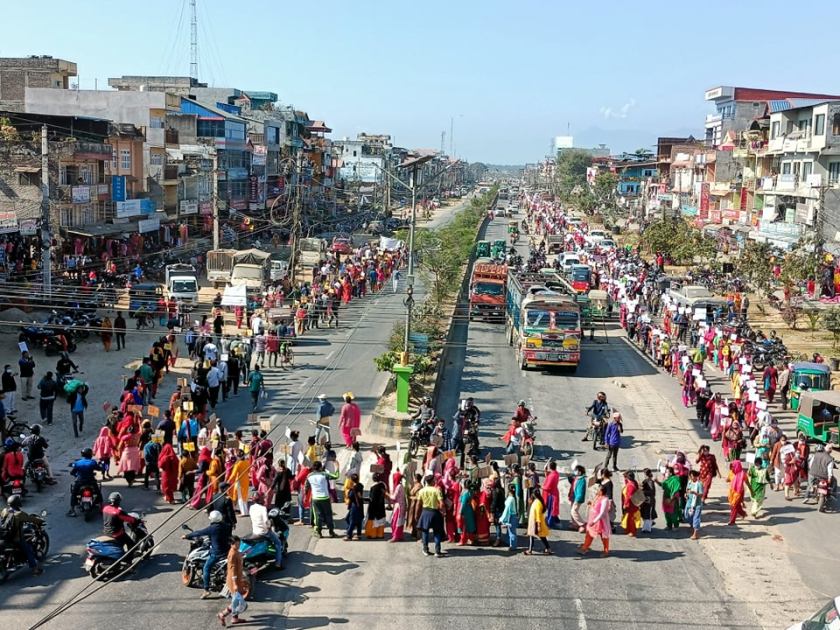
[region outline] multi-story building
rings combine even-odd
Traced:
[[[44,55],[19,58],[0,58],[0,110],[25,112],[25,92],[27,88],[48,88],[52,90],[67,90],[70,86],[70,78],[77,76],[77,65],[72,62]]]
[[[335,142],[342,163],[340,174],[345,181],[350,182],[375,183],[383,177],[382,172],[385,166],[385,158],[391,147],[391,139],[389,135],[359,133],[354,141],[346,138]]]

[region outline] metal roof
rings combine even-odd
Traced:
[[[820,99],[816,98],[812,99],[804,98],[786,98],[788,99],[772,100],[768,101],[770,113],[773,113],[806,107],[810,107],[827,102],[827,99]]]

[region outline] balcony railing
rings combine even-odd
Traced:
[[[111,145],[103,143],[85,142],[75,142],[73,147],[73,151],[75,159],[95,159],[110,160],[112,156],[112,149]]]

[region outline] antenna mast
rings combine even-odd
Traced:
[[[197,15],[196,4],[197,0],[190,0],[191,12],[191,30],[190,53],[190,78],[197,80],[198,66],[198,52],[197,29]]]

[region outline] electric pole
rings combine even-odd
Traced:
[[[198,80],[198,53],[197,30],[197,9],[196,4],[197,0],[190,0],[191,12],[191,24],[190,57],[190,78]]]
[[[49,197],[50,193],[49,174],[49,151],[47,126],[43,124],[41,132],[41,190],[42,194],[41,205],[41,234],[42,246],[41,255],[43,292],[46,299],[50,301],[51,295],[51,242],[50,219],[50,204]]]
[[[219,224],[218,191],[218,154],[214,152],[212,166],[212,187],[211,191],[212,195],[213,229],[213,250],[219,249],[220,245],[220,237],[219,232],[220,228]]]
[[[295,181],[294,196],[293,217],[290,238],[290,243],[291,247],[289,268],[294,279],[297,261],[297,252],[299,248],[299,233],[301,229],[301,209],[302,183],[302,153],[299,153],[295,162]]]

